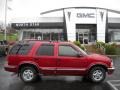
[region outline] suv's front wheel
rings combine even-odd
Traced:
[[[94,69],[93,67],[89,73],[89,78],[92,82],[96,82],[97,83],[101,82],[105,79],[106,75],[106,72],[104,68],[100,67],[94,67]]]
[[[20,73],[20,77],[23,81],[28,83],[36,81],[38,77],[38,74],[36,70],[32,67],[23,67],[22,69],[21,67]]]

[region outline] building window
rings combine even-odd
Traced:
[[[97,38],[97,25],[95,24],[76,24],[76,39],[78,42],[79,40],[81,44],[87,44],[91,42],[95,42]]]
[[[52,40],[64,40],[64,36],[63,35],[64,31],[63,33],[63,29],[31,29],[29,30],[24,30],[23,33],[23,39],[32,39],[45,40],[49,40],[47,41]]]
[[[109,29],[108,32],[108,36],[109,42],[120,42],[120,29]]]

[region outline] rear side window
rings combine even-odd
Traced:
[[[32,48],[33,44],[25,44],[21,45],[20,44],[13,46],[14,47],[10,50],[9,54],[15,54],[24,55],[28,54],[29,50]]]
[[[17,54],[21,55],[25,55],[28,54],[28,53],[32,47],[32,44],[25,44],[27,45],[22,45],[19,50]]]
[[[37,51],[37,55],[40,56],[53,56],[54,54],[54,45],[48,44],[44,44],[42,45],[41,45]]]
[[[16,44],[18,45],[14,45],[11,49],[9,53],[10,54],[17,54],[17,53],[19,50],[21,46],[22,45]]]

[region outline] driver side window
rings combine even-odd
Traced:
[[[68,45],[60,45],[59,48],[59,56],[77,56],[77,52],[78,53],[72,46]]]

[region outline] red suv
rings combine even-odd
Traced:
[[[5,70],[8,71],[18,73],[18,76],[25,82],[32,82],[36,80],[41,75],[75,75],[82,76],[86,77],[93,82],[101,82],[105,79],[106,75],[106,73],[111,74],[113,73],[114,69],[113,63],[111,59],[105,56],[96,54],[90,54],[90,55],[85,52],[77,46],[70,42],[58,42],[36,41],[27,41],[29,42],[19,43],[14,45],[11,49],[7,57],[8,62],[6,66],[5,64]]]

